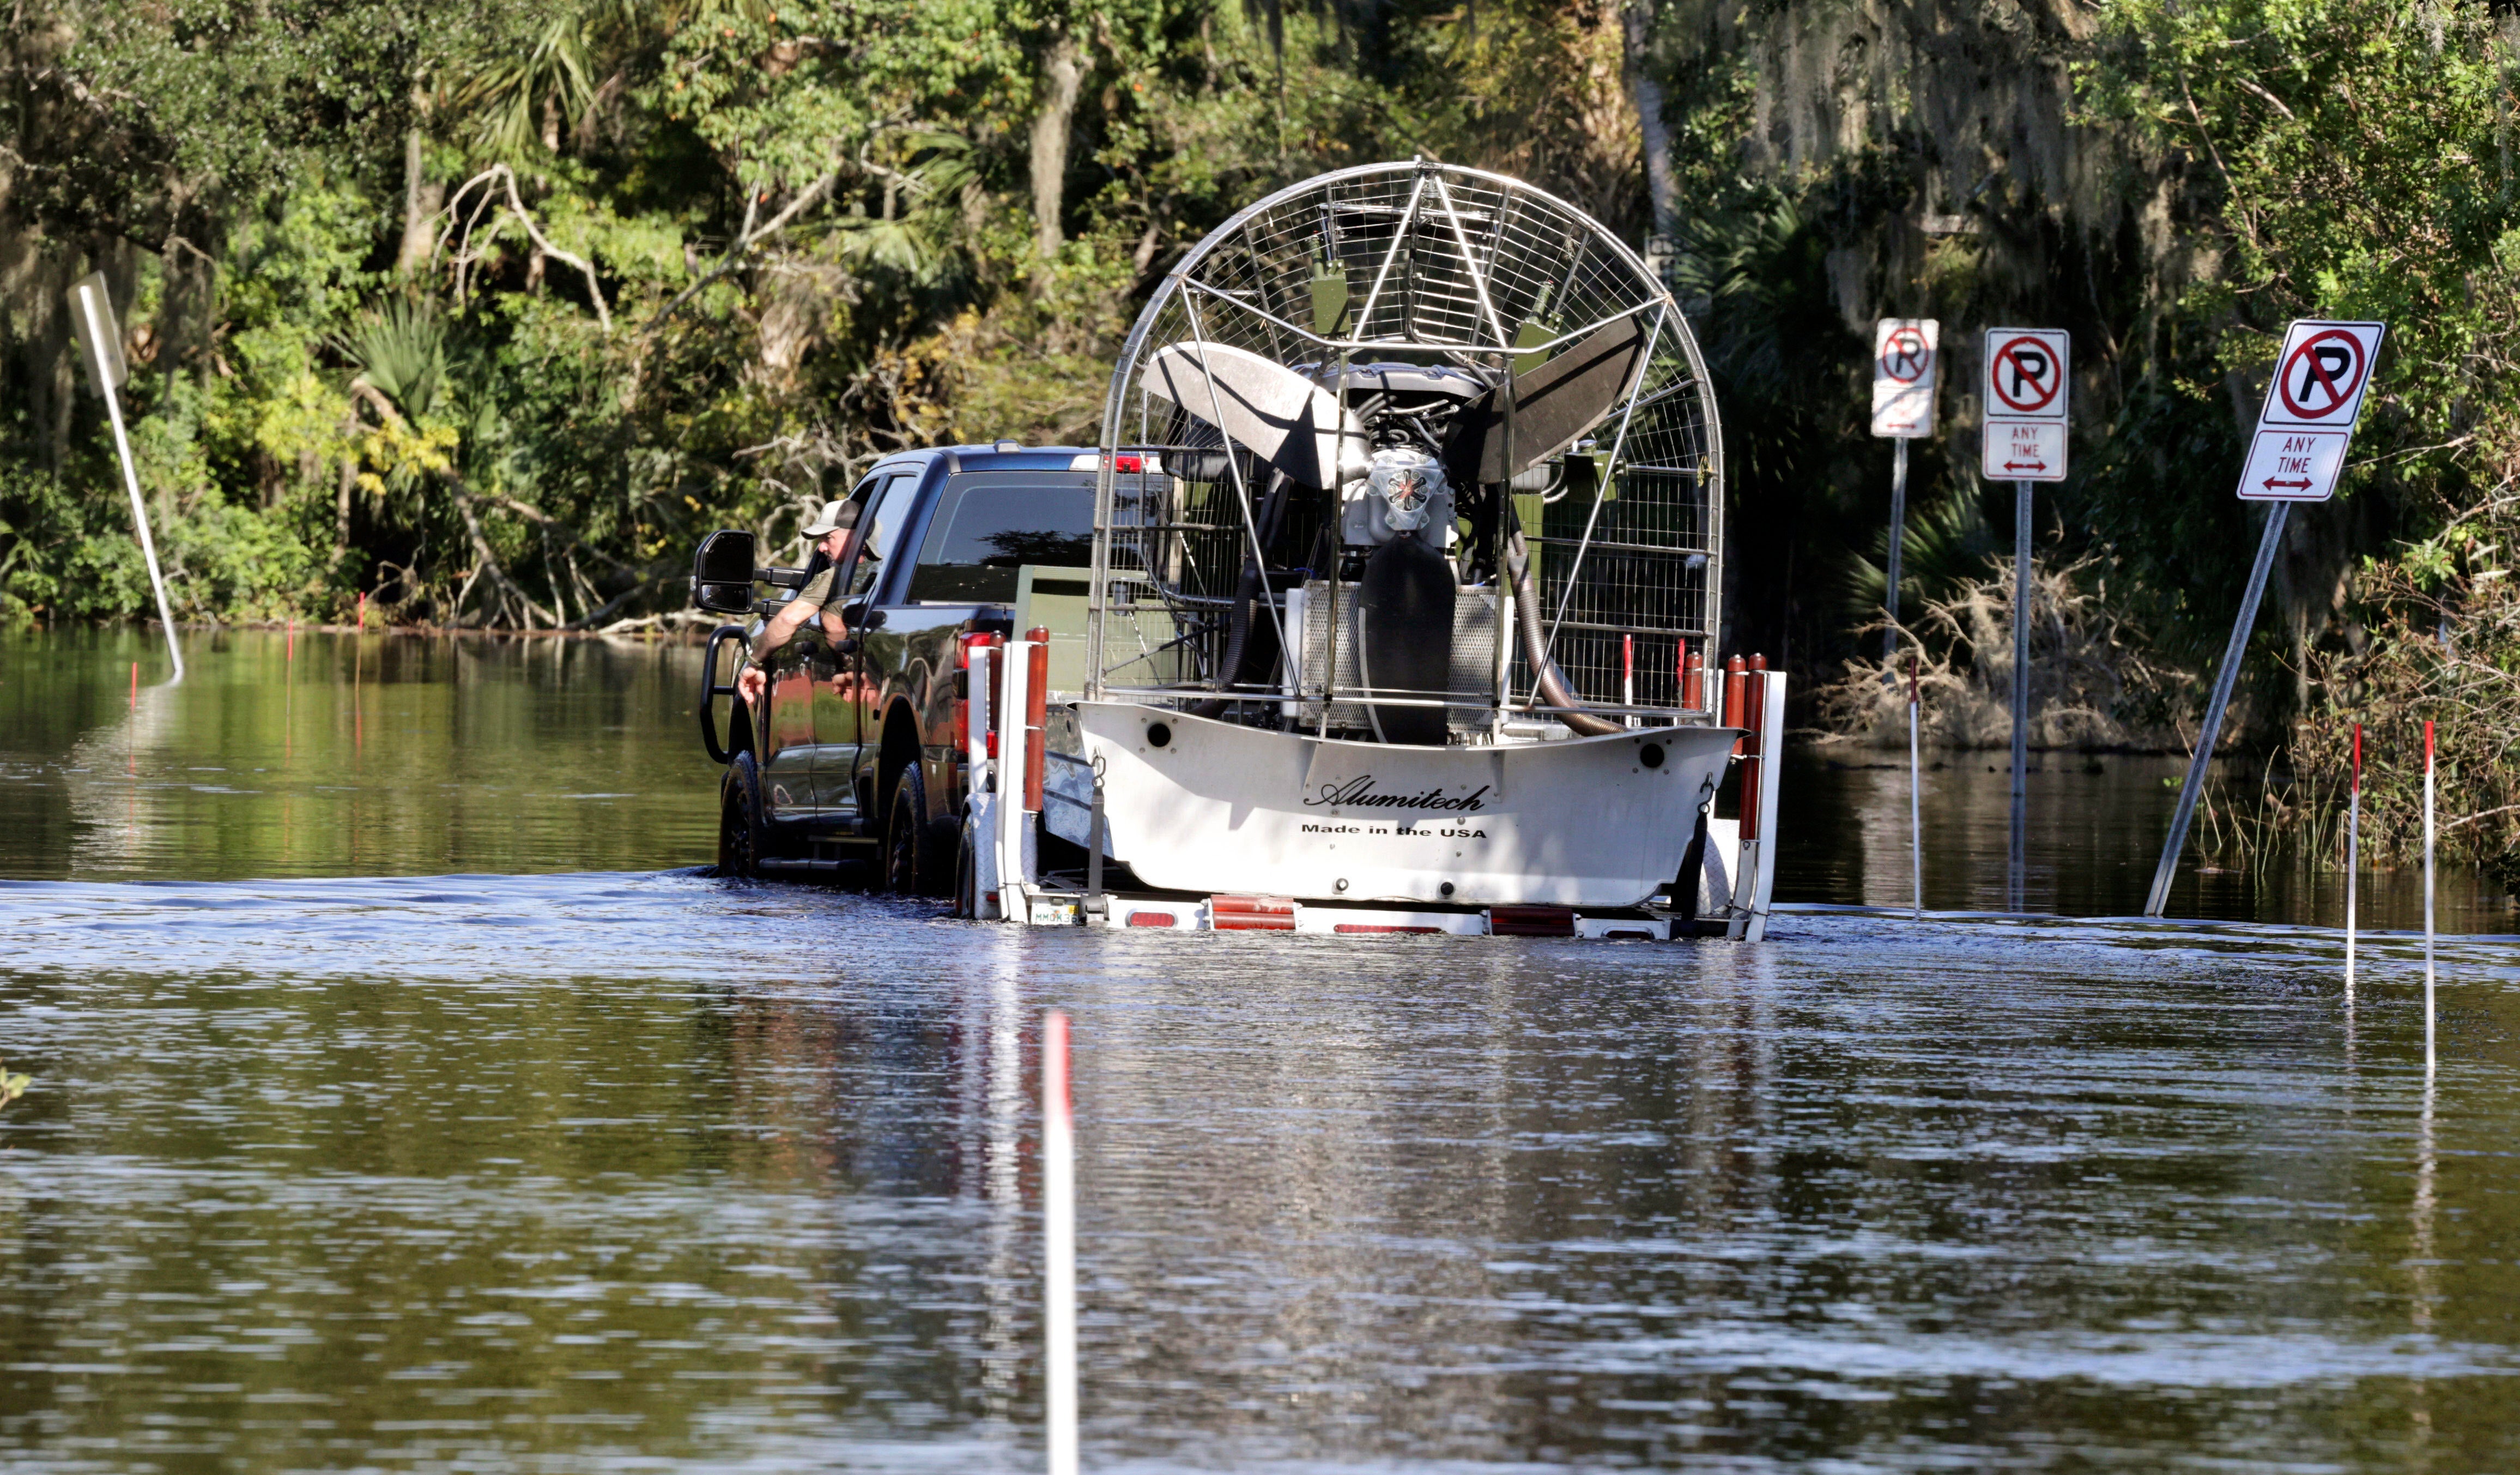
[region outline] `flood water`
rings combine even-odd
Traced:
[[[2424,1072],[2420,950],[2405,933],[2366,941],[2351,999],[2318,888],[2182,882],[2207,923],[1890,917],[1829,906],[1906,902],[1905,773],[1800,759],[1786,781],[1788,909],[1762,946],[1031,931],[951,923],[927,904],[705,877],[713,783],[690,717],[697,652],[670,647],[198,636],[185,687],[128,695],[147,643],[114,633],[0,638],[0,1041],[33,1086],[0,1113],[0,1460],[11,1470],[1039,1469],[1037,1053],[1043,1008],[1076,1018],[1082,1387],[1087,1468],[1364,1471],[1663,1466],[1722,1471],[2520,1468],[2520,961],[2503,902],[2446,888],[2438,1071]],[[2166,791],[2138,760],[2033,773],[2032,904],[2121,915],[2139,902]],[[1980,909],[2002,897],[2003,780],[1953,762],[1928,785],[1929,905]]]

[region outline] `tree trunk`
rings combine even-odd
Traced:
[[[336,504],[336,541],[334,555],[337,559],[347,553],[350,545],[352,495],[355,484],[357,461],[353,455],[345,454],[340,462]]]
[[[1054,38],[1044,53],[1040,85],[1041,106],[1031,131],[1031,176],[1037,254],[1045,264],[1055,257],[1062,242],[1063,186],[1073,116],[1082,78],[1074,39],[1062,29]]]
[[[1622,10],[1625,71],[1640,125],[1654,237],[1665,243],[1675,240],[1679,227],[1678,186],[1671,155],[1670,136],[1664,121],[1662,87],[1653,73],[1649,49],[1653,21],[1653,0],[1629,0]]]
[[[424,135],[417,125],[407,132],[405,148],[405,220],[397,259],[397,271],[406,275],[425,267],[435,246],[434,218],[443,202],[445,183],[424,179]]]

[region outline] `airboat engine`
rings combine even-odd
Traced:
[[[1685,910],[1734,903],[1732,885],[1681,874],[1685,855],[1725,854],[1733,876],[1749,861],[1709,810],[1741,733],[1716,679],[1723,502],[1716,409],[1689,327],[1664,286],[1618,237],[1568,204],[1506,176],[1418,161],[1326,173],[1249,207],[1190,251],[1152,295],[1122,349],[1105,402],[1081,691],[1073,703],[1079,761],[1100,776],[1096,850],[1152,888],[1434,906],[1636,906],[1660,894]]]

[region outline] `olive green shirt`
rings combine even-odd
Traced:
[[[810,609],[820,611],[832,601],[838,573],[837,564],[827,564],[825,568],[806,582],[793,597],[790,603],[800,603]]]

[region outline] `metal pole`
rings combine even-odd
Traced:
[[[2145,907],[2145,916],[2161,917],[2209,763],[2219,740],[2220,729],[2291,503],[2278,501],[2270,508],[2264,532],[2239,612],[2222,663],[2190,766],[2181,792]]]
[[[2008,909],[2020,912],[2025,906],[2026,836],[2026,765],[2029,700],[2029,642],[2031,600],[2031,537],[2034,483],[2018,480],[2016,486],[2015,573],[2013,598],[2013,672],[2010,810],[2007,888]]]
[[[152,580],[173,667],[171,682],[180,682],[185,673],[171,613],[118,402],[118,393],[103,368],[99,367],[98,384],[106,402],[134,519],[135,529]],[[85,314],[94,362],[102,366],[111,362],[103,336],[102,313],[91,311]]]
[[[1099,921],[1107,913],[1107,899],[1104,894],[1103,869],[1105,843],[1105,810],[1104,762],[1098,755],[1092,761],[1090,771],[1092,783],[1089,821],[1089,850],[1086,911]]]
[[[2429,720],[2424,723],[2425,759],[2423,793],[2424,828],[2424,897],[2425,1022],[2426,1067],[2428,1081],[2434,1071],[2436,1058],[2435,959],[2436,915],[2435,910],[2435,724]]]
[[[1045,1407],[1047,1465],[1050,1475],[1075,1475],[1078,1465],[1076,1331],[1075,1313],[1073,1146],[1070,1080],[1069,1020],[1063,1012],[1053,1011],[1046,1016],[1043,1072],[1043,1180],[1045,1282]]]
[[[1912,653],[1908,659],[1910,688],[1908,710],[1911,761],[1912,868],[1913,887],[1913,912],[1916,919],[1921,920],[1923,891],[1922,886],[1919,745],[1919,693],[1916,656]]]
[[[1885,574],[1886,578],[1885,601],[1887,623],[1884,633],[1884,666],[1895,660],[1899,642],[1904,520],[1909,455],[1909,438],[1902,437],[1894,439],[1893,484]]]
[[[2358,911],[2359,827],[2362,764],[2362,724],[2357,722],[2353,730],[2352,777],[2350,790],[2346,891],[2345,986],[2348,1005],[2352,1005],[2355,981]]]

